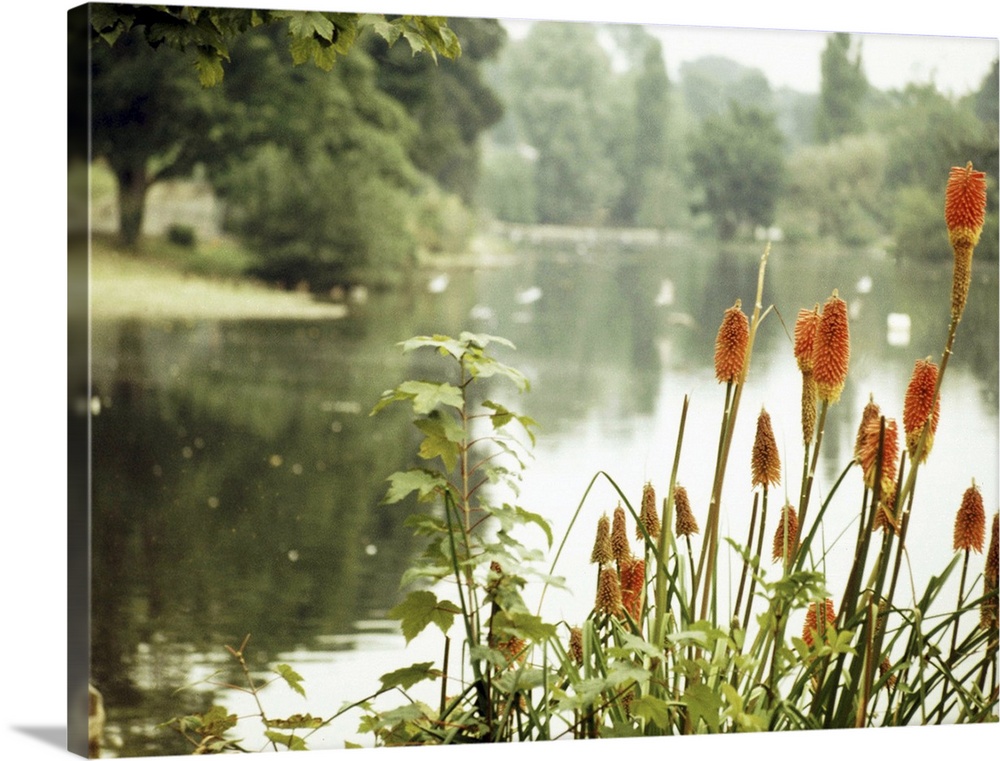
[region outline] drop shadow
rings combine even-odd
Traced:
[[[67,749],[67,728],[64,726],[13,726],[12,729],[26,735],[63,750]]]

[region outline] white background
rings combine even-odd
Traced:
[[[0,395],[0,460],[3,489],[0,505],[3,573],[1,621],[0,757],[19,760],[64,758],[66,617],[66,453],[65,78],[65,36],[67,4],[44,1],[8,6],[2,37],[2,115],[3,243],[0,249],[3,321],[3,386]],[[337,4],[337,10],[681,24],[688,25],[997,37],[997,4],[988,0],[880,4],[871,0],[828,0],[824,3],[728,0],[724,2],[656,3],[647,0],[562,4],[546,0],[525,1],[393,0],[381,3],[356,0]],[[916,760],[962,756],[991,758],[1000,744],[1000,725],[989,726],[722,737],[621,741],[628,752],[740,757],[839,759],[891,753]],[[469,749],[426,749],[359,751],[385,758],[458,758]],[[331,9],[334,4],[306,0],[265,4],[269,7]],[[609,753],[605,743],[576,743],[573,754]],[[539,743],[516,752],[540,760],[553,746]],[[499,758],[510,749],[476,748],[487,758]],[[315,751],[309,758],[334,758],[338,751]],[[247,5],[221,1],[217,5]]]

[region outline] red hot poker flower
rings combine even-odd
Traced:
[[[810,648],[813,646],[815,636],[819,633],[818,629],[817,612],[817,602],[812,602],[809,606],[803,628],[802,638]],[[836,619],[833,601],[831,598],[826,598],[824,604],[826,623],[825,621],[824,632],[827,627],[832,627]]]
[[[985,536],[985,510],[982,496],[974,483],[963,495],[962,501],[955,518],[953,544],[953,550],[974,550],[982,553]]]
[[[725,311],[717,336],[715,348],[715,372],[718,382],[739,382],[743,372],[749,340],[749,322],[747,316],[741,311],[741,302],[738,298],[733,306]]]
[[[979,240],[985,218],[986,200],[986,185],[985,172],[974,171],[970,161],[965,168],[953,167],[950,172],[945,194],[945,219],[954,255],[954,264],[951,306],[951,315],[953,322],[957,322],[964,311],[971,282],[971,267],[974,250]]]
[[[945,220],[953,247],[967,245],[976,246],[985,220],[986,204],[986,176],[984,172],[975,170],[969,161],[965,167],[951,167],[945,194]]]
[[[929,417],[930,425],[920,461],[923,462],[930,453],[940,414],[940,398],[933,398],[938,377],[938,366],[929,358],[917,360],[904,399],[903,422],[908,453],[911,458],[915,457],[921,433]]]
[[[847,306],[835,290],[829,299],[825,302],[816,333],[813,349],[813,376],[816,384],[818,400],[830,403],[838,401],[846,381],[850,355],[850,341]]]

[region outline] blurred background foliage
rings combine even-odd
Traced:
[[[203,88],[189,54],[166,45],[151,48],[140,23],[92,46],[94,176],[112,174],[119,236],[124,247],[141,250],[149,189],[169,178],[200,178],[220,203],[219,230],[245,248],[248,275],[323,294],[341,285],[389,283],[428,256],[466,253],[487,222],[648,228],[738,241],[766,235],[886,253],[899,259],[946,260],[951,256],[937,220],[947,166],[969,160],[987,172],[991,199],[997,191],[997,63],[984,73],[979,90],[957,98],[928,82],[882,92],[865,81],[863,42],[847,34],[830,34],[818,65],[823,75],[819,94],[772,88],[763,72],[718,55],[683,63],[676,81],[667,74],[662,43],[643,26],[538,22],[515,40],[498,19],[448,19],[462,52],[453,58],[423,54],[360,27],[351,47],[330,68],[293,64],[286,25],[249,26],[230,41],[221,81]],[[997,259],[997,214],[992,204],[977,257]]]

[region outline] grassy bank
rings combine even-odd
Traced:
[[[348,310],[345,304],[318,301],[307,293],[285,291],[249,280],[239,274],[243,268],[245,254],[231,244],[219,243],[188,249],[152,242],[141,254],[129,255],[105,240],[95,239],[92,248],[90,267],[91,315],[96,319],[125,317],[215,319],[281,318],[296,319],[333,319],[343,317]]]

